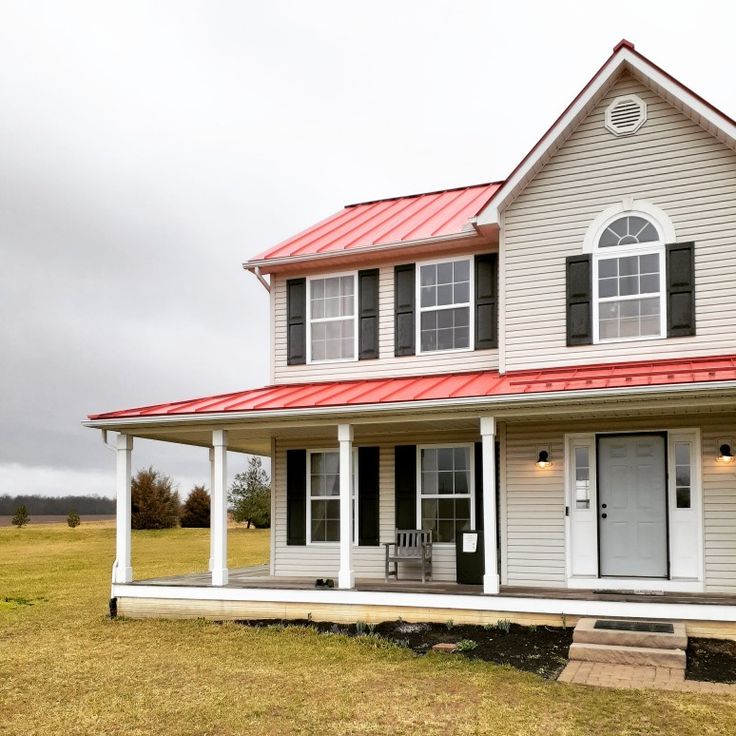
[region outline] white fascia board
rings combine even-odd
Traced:
[[[174,586],[137,584],[112,584],[111,597],[148,599],[226,601],[371,606],[406,607],[428,609],[447,609],[523,613],[542,613],[575,616],[602,616],[719,621],[736,622],[736,606],[714,604],[607,601],[588,601],[554,597],[552,591],[549,598],[527,598],[502,595],[471,595],[388,592],[349,590],[305,590],[265,588],[229,588],[202,586]]]
[[[732,146],[736,146],[736,124],[713,108],[634,51],[624,47],[609,60],[564,114],[536,145],[532,151],[499,189],[477,218],[478,226],[498,225],[500,212],[519,186],[546,155],[551,147],[576,123],[579,117],[624,66],[629,67],[654,85],[660,87],[690,110],[693,115],[699,117],[724,134]]]
[[[550,402],[572,403],[577,401],[599,398],[606,400],[655,395],[660,394],[669,396],[674,393],[691,394],[704,390],[713,391],[736,390],[736,380],[685,384],[655,385],[624,388],[610,388],[562,391],[449,399],[437,399],[420,401],[389,402],[382,404],[370,404],[273,410],[261,410],[246,412],[215,412],[203,414],[176,415],[88,420],[82,422],[83,426],[101,429],[124,429],[128,427],[164,426],[178,424],[226,423],[236,421],[262,421],[267,419],[310,418],[324,418],[332,416],[359,416],[368,413],[413,413],[417,411],[448,408],[457,410],[487,407],[510,408],[523,404],[540,404],[540,409]]]

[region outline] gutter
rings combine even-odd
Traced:
[[[540,392],[512,395],[486,396],[449,399],[437,399],[418,401],[389,402],[381,404],[364,404],[270,410],[257,410],[238,412],[216,412],[197,414],[175,414],[132,417],[90,419],[82,422],[83,426],[100,429],[168,424],[197,424],[218,421],[277,419],[286,419],[295,417],[314,418],[337,415],[364,415],[368,413],[411,412],[424,409],[472,409],[478,407],[513,406],[554,401],[570,402],[598,398],[610,399],[666,394],[685,393],[690,394],[700,391],[736,390],[736,380],[691,383],[686,385],[680,384],[645,386],[639,387]]]
[[[255,273],[254,269],[258,268],[326,260],[344,257],[352,257],[359,255],[388,252],[398,249],[403,249],[470,239],[478,239],[482,237],[477,231],[473,230],[453,234],[406,241],[400,241],[391,243],[358,248],[354,250],[344,250],[298,256],[285,256],[277,258],[268,258],[251,260],[242,264],[244,269]]]

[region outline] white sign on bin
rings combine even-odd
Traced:
[[[475,553],[477,549],[478,535],[477,533],[463,533],[462,548],[462,553]]]

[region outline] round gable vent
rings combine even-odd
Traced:
[[[605,111],[605,127],[613,134],[617,136],[626,136],[637,132],[647,119],[647,107],[645,102],[636,95],[628,95],[615,98]]]

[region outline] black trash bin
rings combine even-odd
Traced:
[[[482,530],[465,530],[456,532],[456,581],[461,584],[478,585],[483,585],[484,566],[483,535]]]

